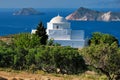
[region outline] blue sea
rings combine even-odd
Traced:
[[[76,9],[72,8],[74,9],[67,9],[63,8],[65,9],[53,8],[54,9],[50,8],[51,9],[41,8],[43,9],[38,9],[36,10],[46,13],[43,15],[35,15],[23,16],[19,15],[21,16],[16,16],[12,15],[13,12],[19,9],[0,9],[0,36],[3,36],[13,34],[25,32],[31,32],[31,30],[36,28],[38,24],[38,23],[42,21],[45,27],[47,26],[47,21],[48,23],[51,19],[52,18],[58,15],[59,14],[61,16],[65,17],[69,14],[76,10]],[[112,35],[116,37],[120,42],[120,22],[115,21],[114,23],[114,21],[110,22],[98,21],[68,21],[71,22],[71,28],[74,30],[84,30],[85,32],[85,38],[89,38],[93,32],[98,32],[107,33]],[[99,9],[97,10],[104,11],[110,11],[107,9]],[[111,9],[111,10],[117,12],[115,11],[120,11],[120,8],[119,10],[115,9]]]

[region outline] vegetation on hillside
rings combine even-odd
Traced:
[[[37,70],[42,70],[46,72],[55,72],[59,73],[74,74],[82,72],[86,69],[86,66],[84,61],[81,55],[79,54],[78,49],[76,49],[69,47],[62,47],[56,44],[54,44],[52,40],[47,41],[47,37],[45,29],[42,24],[43,23],[40,23],[36,32],[36,34],[32,34],[26,33],[18,34],[14,35],[10,43],[6,43],[1,41],[0,44],[0,67],[11,67],[12,69],[23,70],[32,70],[33,72]]]
[[[120,48],[118,46],[118,40],[114,37],[108,34],[97,33],[93,33],[93,35],[91,39],[90,40],[90,46],[83,48],[81,52],[85,60],[87,65],[90,66],[91,66],[98,70],[102,73],[106,75],[108,78],[108,80],[118,80],[118,77],[120,80]]]
[[[85,65],[84,61],[82,57],[79,53],[78,50],[70,47],[53,46],[41,45],[39,42],[39,37],[33,34],[33,35],[26,33],[24,34],[19,34],[14,36],[13,41],[11,44],[7,44],[1,41],[0,44],[0,67],[10,67],[14,69],[21,70],[25,70],[23,69],[30,70],[34,70],[32,71],[38,70],[42,70],[48,72],[57,72],[57,69],[59,69],[58,73],[63,73],[72,74],[79,73],[85,70]]]
[[[93,44],[98,45],[102,43],[106,44],[106,43],[110,45],[114,42],[118,43],[116,44],[119,45],[119,43],[118,39],[113,36],[109,34],[105,34],[98,32],[94,32],[92,35],[91,39],[89,40],[88,44],[91,45]]]
[[[58,44],[54,44],[53,40],[48,40],[48,36],[46,34],[45,28],[44,28],[42,23],[41,22],[38,26],[36,33],[37,34],[24,33],[13,35],[9,43],[7,42],[0,41],[0,67],[5,68],[11,68],[17,70],[26,70],[34,72],[34,71],[38,70],[42,70],[49,73],[53,73],[72,74],[78,74],[85,71],[86,70],[94,70],[101,74],[101,73],[105,75],[108,79],[109,80],[116,80],[120,79],[120,49],[118,45],[118,40],[113,36],[108,34],[98,33],[93,33],[93,34],[89,41],[89,46],[86,47],[80,50],[79,50],[75,48],[67,47],[63,47]],[[92,67],[93,69],[89,68]]]

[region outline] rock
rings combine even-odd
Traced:
[[[60,68],[57,68],[56,71],[56,73],[60,73],[61,69],[60,71]]]
[[[101,14],[101,19],[104,21],[120,21],[120,17],[116,15],[115,15],[111,12],[108,12],[104,13],[102,16]]]
[[[110,12],[102,12],[89,9],[81,7],[82,8],[80,8],[66,17],[67,20],[72,20],[85,21],[120,21],[120,12],[116,13],[112,12],[108,11]]]
[[[101,17],[101,19],[103,19],[105,21],[109,21],[111,17],[111,12],[106,12],[108,13],[104,13]]]
[[[44,14],[39,12],[33,8],[24,8],[20,10],[13,13],[13,15],[35,15]]]

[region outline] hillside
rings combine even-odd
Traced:
[[[33,8],[23,8],[19,10],[14,12],[13,15],[35,15],[44,14],[38,11]]]
[[[89,9],[82,7],[81,7],[78,9],[77,10],[66,17],[67,20],[71,20],[84,21],[120,21],[120,13],[110,12],[112,11],[106,12],[102,12]]]

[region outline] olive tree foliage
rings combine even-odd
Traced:
[[[33,35],[28,33],[21,33],[23,34],[18,34],[14,35],[12,39],[12,43],[10,44],[8,44],[4,42],[0,42],[0,67],[6,67],[18,70],[29,70],[33,72],[37,70],[42,70],[46,72],[53,72],[69,74],[76,74],[82,72],[86,69],[85,61],[84,61],[82,56],[79,54],[78,49],[76,49],[69,47],[63,47],[57,44],[54,44],[52,40],[47,43],[49,44],[45,45],[41,45],[40,40],[41,38],[34,34]],[[60,69],[59,70],[59,71],[56,70]]]
[[[104,34],[99,32],[95,32],[92,34],[92,38],[91,38],[88,43],[89,45],[93,44],[98,45],[102,43],[106,43],[111,44],[114,42],[118,43],[116,44],[119,45],[118,39],[113,36],[109,34]]]
[[[24,49],[28,48],[32,48],[38,45],[40,45],[40,41],[39,43],[40,38],[36,35],[27,33],[19,33],[21,34],[16,34],[13,38],[13,44],[15,47],[24,48]]]
[[[13,63],[13,57],[15,53],[14,52],[12,47],[6,43],[2,41],[0,41],[0,67],[11,67],[11,66]]]
[[[13,68],[16,69],[20,69],[20,70],[24,68],[26,68],[26,66],[29,66],[30,61],[28,61],[29,56],[26,55],[31,54],[30,50],[32,49],[30,48],[34,48],[41,45],[39,41],[40,41],[40,37],[39,37],[36,35],[28,33],[19,33],[21,34],[17,34],[13,36],[13,38],[12,43],[13,41],[12,47],[14,48],[14,52],[16,53],[13,58],[14,59],[13,64]],[[27,64],[29,65],[26,65]]]
[[[101,73],[105,74],[108,78],[108,80],[112,80],[116,79],[117,80],[116,77],[118,78],[119,75],[120,77],[120,48],[118,46],[118,40],[114,37],[108,34],[97,33],[93,33],[93,35],[91,39],[90,40],[90,46],[86,47],[81,50],[82,56],[83,54],[84,60],[85,60],[87,65],[90,66],[92,66],[98,70],[102,72]]]
[[[120,73],[120,49],[118,48],[116,43],[112,43],[111,45],[107,44],[103,44],[105,43],[98,45],[94,45],[94,44],[89,47],[84,48],[82,51],[82,55],[83,55],[87,65],[93,66],[95,68],[99,70],[108,77],[109,80],[112,80],[116,77],[114,76],[118,76]]]
[[[36,55],[35,53],[35,57],[36,65],[38,68],[44,70],[42,71],[51,72],[56,72],[57,69],[61,70],[58,72],[60,73],[73,74],[82,72],[83,71],[86,69],[86,66],[84,61],[82,57],[78,52],[79,51],[72,48],[67,47],[53,46],[52,47],[46,46],[47,47],[42,47],[38,49],[39,51]]]
[[[13,63],[13,57],[15,53],[14,52],[11,48],[1,48],[0,51],[0,67],[11,67],[9,68],[13,67],[11,66]]]
[[[78,73],[79,73],[85,70],[86,68],[85,61],[84,61],[82,56],[79,54],[78,50],[68,47],[64,47],[66,48],[55,49],[52,51],[56,52],[58,52],[54,54],[56,65],[57,68],[60,68],[61,71],[66,71],[68,73],[75,73],[73,74]]]

